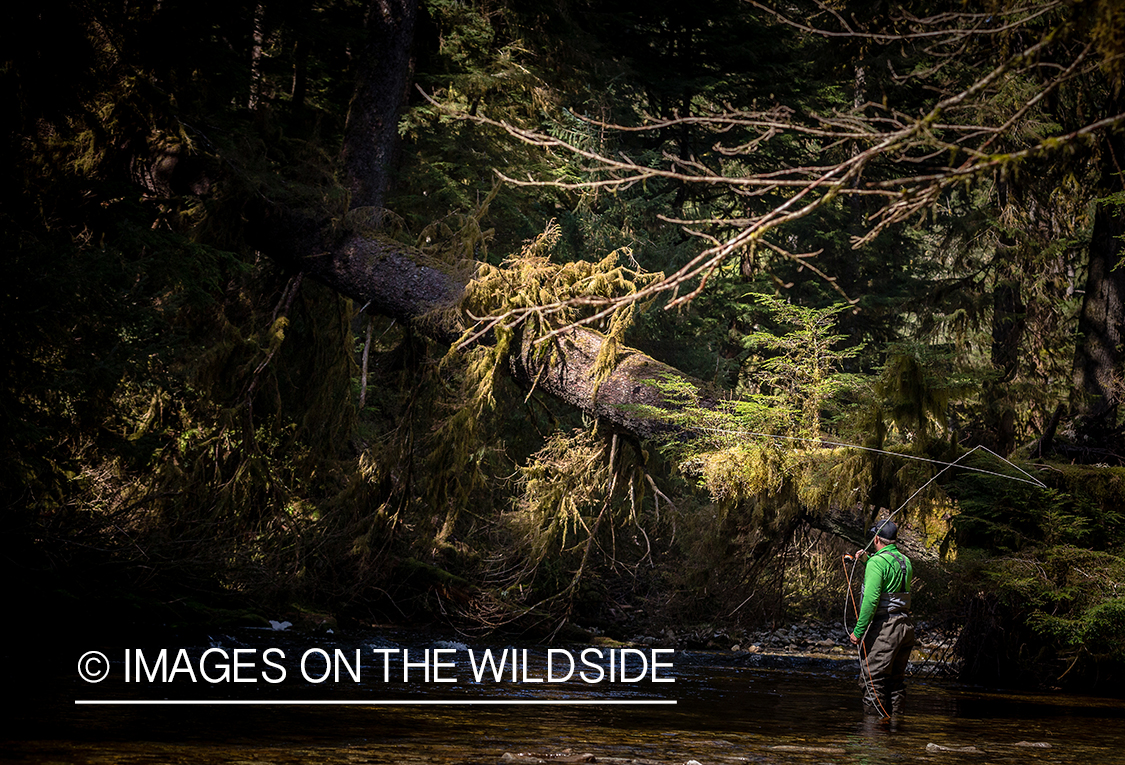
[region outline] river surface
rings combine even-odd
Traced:
[[[620,655],[600,646],[564,646],[548,657],[547,647],[387,633],[343,636],[245,630],[149,640],[143,644],[70,646],[65,659],[20,675],[35,681],[6,688],[16,709],[6,712],[0,739],[0,761],[27,763],[324,763],[485,764],[560,760],[546,755],[590,755],[602,762],[653,765],[764,763],[1083,763],[1125,763],[1125,700],[1070,695],[1013,693],[910,677],[910,714],[893,729],[862,717],[854,661],[826,661],[779,670],[754,665],[745,653],[641,649],[626,654],[622,683]],[[507,661],[499,677],[482,659],[485,648]],[[77,670],[108,673],[100,683],[83,682]],[[87,655],[93,649],[106,656],[108,667]],[[510,659],[520,659],[513,679]]]

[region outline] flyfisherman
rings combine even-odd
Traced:
[[[862,601],[857,623],[849,637],[852,643],[860,646],[860,673],[864,694],[865,713],[886,718],[903,714],[905,698],[905,674],[911,650],[915,641],[914,627],[910,614],[910,588],[912,576],[912,563],[896,546],[898,528],[894,522],[888,519],[877,523],[871,530],[875,552],[866,561]],[[862,558],[866,553],[860,550],[855,557]]]

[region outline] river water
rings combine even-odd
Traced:
[[[854,661],[821,661],[780,670],[752,664],[748,654],[645,648],[626,653],[623,683],[620,653],[603,646],[564,646],[548,656],[547,647],[396,634],[302,636],[286,632],[243,631],[163,638],[132,645],[78,645],[33,684],[7,689],[17,708],[6,713],[0,743],[0,761],[28,763],[410,763],[567,762],[587,753],[600,762],[657,764],[812,763],[1125,763],[1125,700],[1044,693],[1010,693],[921,678],[909,678],[910,713],[893,729],[862,717]],[[499,676],[482,661],[484,649],[507,662]],[[109,673],[98,683],[83,682],[75,668]],[[86,653],[94,649],[106,657],[106,667]],[[510,659],[521,661],[513,679]]]

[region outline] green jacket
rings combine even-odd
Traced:
[[[858,638],[862,638],[877,610],[881,596],[886,593],[909,593],[912,574],[912,566],[909,558],[899,551],[895,544],[888,544],[878,552],[868,557],[865,569],[865,575],[861,606],[857,623],[853,633]],[[900,561],[905,565],[905,576]]]

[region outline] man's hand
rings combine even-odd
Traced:
[[[859,638],[853,633],[849,633],[849,638],[852,644],[854,645],[858,645],[859,643]]]
[[[861,549],[856,552],[854,557],[857,561],[862,562],[864,558],[865,558],[869,555],[865,550]]]

